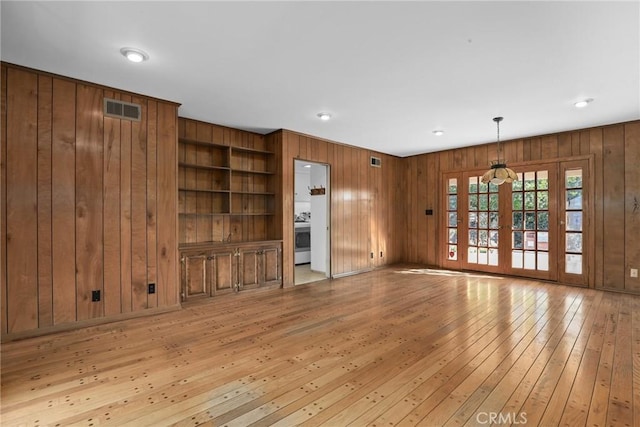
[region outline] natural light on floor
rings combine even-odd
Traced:
[[[498,280],[503,280],[503,278],[496,276],[484,275],[479,273],[465,272],[461,272],[448,270],[426,269],[406,269],[402,270],[396,271],[396,273],[405,274],[419,274],[426,275],[449,276],[459,276],[479,278],[490,278]]]

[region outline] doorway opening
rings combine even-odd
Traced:
[[[294,160],[294,232],[295,239],[294,250],[295,267],[294,272],[294,284],[298,285],[326,279],[331,276],[330,261],[330,180],[329,165],[325,164],[301,160]]]

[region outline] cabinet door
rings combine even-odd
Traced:
[[[237,258],[233,249],[213,252],[211,255],[211,294],[213,295],[225,292],[232,291],[237,281]]]
[[[193,254],[183,254],[182,259],[182,269],[181,273],[182,283],[182,300],[185,301],[191,298],[207,296],[209,287],[208,284],[208,255],[205,253],[197,253]]]
[[[280,283],[281,261],[280,262],[281,252],[279,246],[273,247],[266,247],[261,250],[261,260],[260,265],[261,269],[260,274],[260,281],[265,285],[272,285]]]
[[[240,289],[246,289],[255,288],[260,285],[259,272],[259,266],[260,248],[246,248],[239,250],[239,257],[238,280]]]

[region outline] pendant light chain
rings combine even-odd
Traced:
[[[502,163],[501,158],[501,152],[500,133],[500,120],[497,120],[497,130],[498,156],[498,162],[501,163]]]
[[[518,180],[517,174],[506,166],[506,160],[501,158],[502,151],[500,137],[500,123],[503,119],[503,117],[496,117],[492,119],[497,124],[497,160],[490,162],[492,163],[490,169],[482,176],[481,183],[491,183],[495,185],[500,185],[504,183],[511,183]]]
[[[497,161],[498,165],[503,163],[503,159],[501,159],[501,155],[502,153],[501,149],[500,134],[500,123],[503,119],[503,117],[496,117],[492,120],[495,121],[497,126],[497,154],[498,156]]]

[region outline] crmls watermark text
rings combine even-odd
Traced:
[[[523,425],[527,423],[527,415],[525,412],[517,413],[485,412],[481,412],[476,415],[476,421],[480,424],[496,424],[500,425],[502,424]]]

